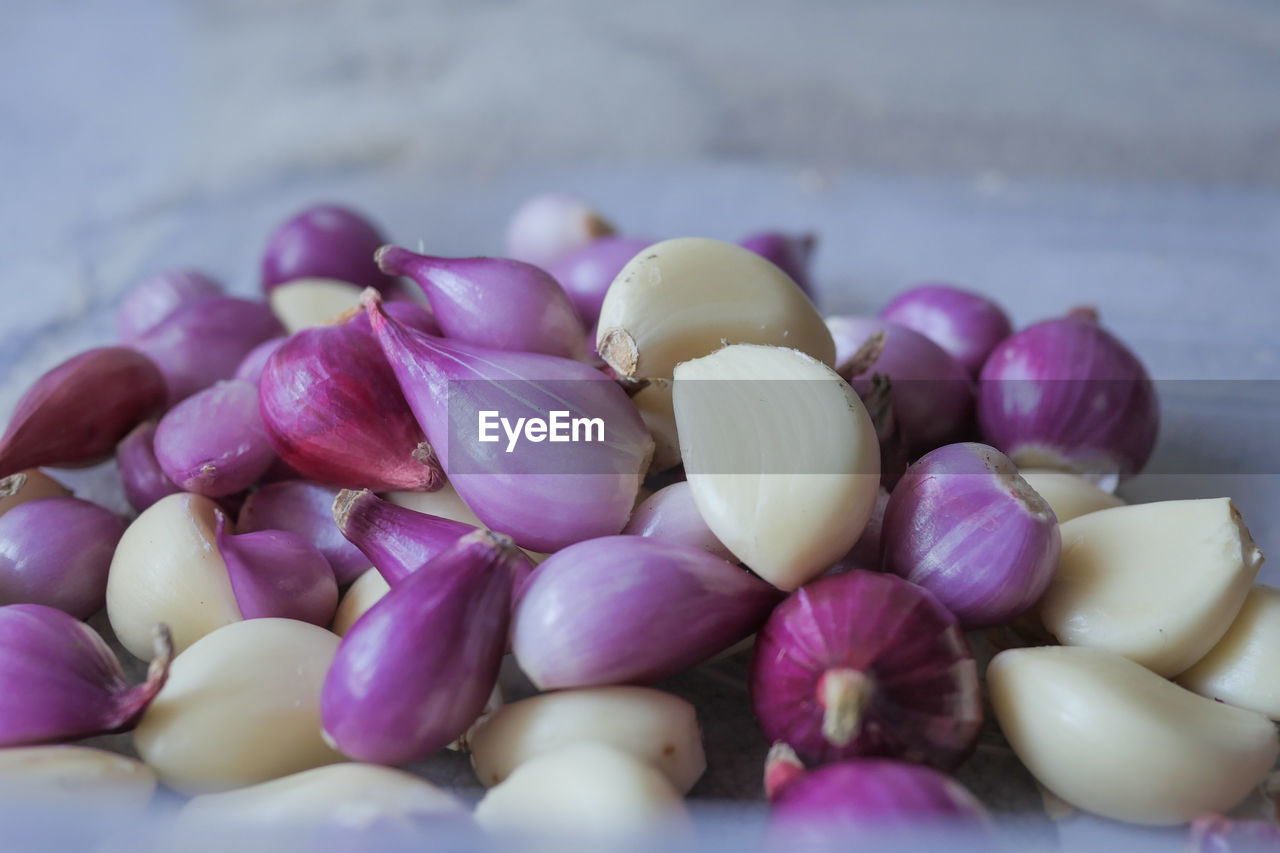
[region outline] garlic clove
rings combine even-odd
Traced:
[[[834,363],[835,345],[824,321],[799,286],[782,270],[749,249],[718,240],[688,237],[658,242],[636,256],[620,272],[605,295],[597,327],[597,351],[620,376],[639,378],[671,378],[676,364],[707,355],[720,347],[724,341],[794,347],[830,366]]]
[[[1104,648],[1123,655],[1163,676],[1181,673],[1205,655],[1222,638],[1241,607],[1264,558],[1229,498],[1169,501],[1099,510],[1060,525],[1062,548],[1057,571],[1040,605],[1041,618],[1045,628],[1064,644]]]
[[[1098,510],[1124,506],[1126,501],[1102,489],[1084,477],[1070,472],[1047,469],[1026,468],[1018,472],[1048,504],[1061,524],[1078,517]]]
[[[1041,784],[1073,806],[1102,816],[1141,824],[1164,825],[1182,823],[1207,813],[1220,813],[1232,808],[1265,778],[1280,752],[1273,724],[1261,715],[1200,697],[1107,650],[1065,647],[1009,649],[994,657],[987,671],[988,688],[999,725],[1018,757]]]
[[[328,324],[350,310],[358,308],[362,288],[348,282],[329,278],[304,278],[277,285],[269,291],[268,300],[272,311],[288,333],[292,334],[303,329]]]
[[[203,637],[173,661],[168,681],[135,728],[132,740],[141,758],[156,771],[161,782],[185,795],[221,791],[254,784],[344,760],[321,737],[320,696],[324,678],[339,644],[338,637],[325,629],[291,619],[265,618],[232,623]]]
[[[1280,720],[1280,589],[1256,583],[1252,588],[1238,614],[1225,634],[1206,656],[1176,678],[1179,684],[1203,696],[1264,714],[1274,720]]]
[[[660,770],[677,790],[686,794],[707,768],[696,712],[692,705],[676,696],[646,687],[610,686],[565,690],[536,696],[501,707],[467,737],[476,774],[486,787],[500,784],[525,762],[578,742],[601,743],[618,749]]]
[[[355,581],[341,598],[330,629],[339,637],[344,636],[357,619],[361,616],[389,592],[390,586],[377,569],[370,568]]]
[[[490,789],[475,809],[475,820],[484,828],[496,831],[553,833],[575,838],[630,836],[686,827],[688,819],[680,795],[660,771],[622,751],[599,743],[576,743],[531,759],[517,767],[504,782]]]
[[[76,745],[46,745],[27,747],[13,747],[0,750],[0,794],[10,806],[15,802],[76,808],[97,807],[117,816],[144,812],[152,800],[158,782],[153,770],[135,759],[106,750]]]
[[[652,475],[675,467],[681,463],[680,449],[674,410],[672,380],[656,378],[631,397],[654,443],[654,450],[648,471]]]
[[[0,479],[0,516],[12,509],[26,502],[43,498],[72,496],[72,491],[36,467]]]
[[[854,545],[872,514],[879,490],[879,451],[875,430],[858,396],[831,368],[797,350],[739,343],[675,368],[674,401],[687,477],[696,505],[712,533],[754,572],[781,589],[792,590],[826,570]]]
[[[216,545],[217,506],[210,498],[181,492],[164,498],[149,507],[126,529],[117,546],[109,569],[106,592],[107,612],[114,633],[127,650],[144,661],[152,658],[152,627],[159,622],[171,626],[175,650],[179,653],[213,630],[242,618],[224,561]]]
[[[465,807],[455,796],[425,780],[404,771],[370,764],[342,763],[315,768],[240,789],[195,797],[182,808],[180,816],[183,821],[197,820],[217,823],[324,824],[354,829],[391,825],[413,826],[419,819],[440,815],[465,815]]]

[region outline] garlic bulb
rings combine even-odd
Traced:
[[[277,285],[269,291],[268,298],[271,310],[289,334],[307,328],[329,324],[345,312],[358,308],[361,288],[353,284],[335,279],[317,278],[304,278]]]
[[[649,688],[628,686],[603,687],[563,690],[536,696],[503,706],[475,728],[466,738],[477,775],[485,786],[498,785],[526,761],[575,743],[586,742],[607,744],[646,762],[663,772],[678,791],[687,792],[707,768],[695,708],[680,697]]]
[[[1264,558],[1229,498],[1160,502],[1098,510],[1060,525],[1062,545],[1058,569],[1041,603],[1040,615],[1045,628],[1064,644],[1104,648],[1123,655],[1163,676],[1177,675],[1203,657],[1222,637],[1240,609]]]
[[[720,347],[724,341],[794,347],[831,367],[836,349],[826,325],[806,295],[785,272],[753,252],[731,243],[709,239],[688,237],[662,241],[642,251],[621,270],[606,293],[597,327],[597,349],[601,356],[621,376],[639,378],[670,378],[677,363],[709,354]]]
[[[871,515],[879,490],[880,459],[874,427],[854,390],[827,365],[797,350],[738,343],[675,368],[674,405],[687,477],[696,505],[708,527],[729,550],[760,576],[781,589],[792,590],[826,570],[855,544]]]
[[[215,792],[246,786],[343,760],[321,737],[320,708],[321,687],[340,640],[334,633],[304,622],[275,617],[234,622],[201,638],[172,662],[168,681],[139,722],[132,738],[139,754],[166,785],[184,794]]]
[[[1022,468],[1019,473],[1049,505],[1060,524],[1075,518],[1098,510],[1122,506],[1126,503],[1117,496],[1100,488],[1082,476],[1068,472],[1048,469]]]
[[[997,721],[1015,753],[1042,785],[1073,806],[1113,819],[1156,825],[1181,823],[1207,813],[1223,813],[1237,804],[1267,776],[1280,751],[1274,725],[1262,715],[1199,697],[1123,657],[1101,649],[1044,647],[1003,651],[992,660],[986,677]]]
[[[109,570],[106,594],[107,612],[114,632],[126,649],[138,658],[149,661],[153,653],[151,628],[159,622],[171,626],[175,650],[178,654],[211,631],[241,619],[241,613],[234,594],[225,563],[216,544],[217,506],[210,498],[181,492],[163,498],[144,511],[126,530],[118,544]]]
[[[678,792],[660,771],[622,751],[602,744],[582,742],[540,755],[519,765],[504,782],[490,789],[474,810],[476,822],[489,830],[559,834],[580,840],[584,837],[624,837],[687,826],[688,817]]]
[[[330,629],[338,636],[344,636],[354,622],[376,603],[390,590],[390,586],[377,569],[370,569],[364,572],[347,590],[340,601]]]
[[[1241,609],[1224,636],[1205,657],[1177,678],[1179,684],[1203,696],[1264,714],[1274,720],[1280,720],[1280,589],[1259,584],[1252,587]]]
[[[302,824],[331,824],[352,829],[391,824],[412,825],[421,819],[437,815],[463,815],[464,805],[450,793],[414,775],[392,768],[360,763],[343,763],[324,766],[227,792],[197,796],[183,807],[180,814],[183,821],[201,821],[223,825],[227,823]]]
[[[0,795],[11,805],[18,802],[81,809],[96,807],[115,815],[144,811],[151,802],[157,785],[156,773],[144,764],[126,756],[100,749],[75,745],[46,745],[0,749]]]

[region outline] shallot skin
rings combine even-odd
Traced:
[[[241,533],[260,530],[282,530],[298,534],[315,545],[326,558],[333,570],[339,587],[350,584],[370,567],[369,561],[356,546],[346,540],[333,519],[332,508],[340,489],[302,480],[286,480],[265,485],[249,496],[237,516],[237,530]]]
[[[140,424],[121,440],[116,449],[117,468],[126,499],[136,511],[141,512],[162,498],[181,491],[180,487],[167,476],[156,459],[154,441],[158,421],[148,420]]]
[[[545,268],[554,277],[565,291],[587,326],[593,326],[598,318],[607,290],[617,275],[630,260],[655,241],[651,240],[612,235],[601,237],[559,257]]]
[[[954,357],[975,378],[993,349],[1014,332],[1010,319],[996,303],[980,295],[949,284],[928,283],[918,285],[899,294],[880,311],[880,317],[910,328],[928,337]]]
[[[817,243],[816,235],[807,233],[795,235],[774,231],[767,231],[754,234],[739,241],[739,245],[752,251],[770,261],[781,269],[808,295],[812,298],[814,294],[809,272],[810,260]]]
[[[382,274],[373,260],[374,252],[387,241],[379,230],[361,214],[349,208],[332,204],[316,204],[301,211],[277,227],[269,239],[261,264],[261,279],[264,292],[278,285],[301,278],[326,278],[349,282],[359,287],[373,287],[385,292],[396,279]]]
[[[156,459],[164,473],[176,484],[185,490],[212,497],[228,496],[249,487],[265,473],[275,459],[259,410],[257,389],[250,383],[239,380],[226,380],[194,394],[170,410],[157,426],[154,443]]]
[[[338,588],[331,568],[325,558],[314,545],[296,534],[284,531],[266,530],[234,534],[228,530],[225,514],[217,513],[216,545],[224,560],[236,602],[244,619],[279,617],[295,619],[324,627],[332,621],[339,599]]]
[[[185,269],[174,269],[160,272],[146,278],[134,285],[125,296],[117,310],[116,318],[117,334],[122,342],[128,344],[164,320],[182,304],[207,297],[222,295],[223,287],[217,281],[197,271]]]
[[[140,422],[162,410],[166,399],[165,380],[155,363],[142,354],[123,347],[104,347],[89,350],[67,360],[40,376],[18,402],[0,443],[0,478],[31,468],[48,465],[65,467],[92,464],[110,456],[119,440]]]

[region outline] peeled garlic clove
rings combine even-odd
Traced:
[[[485,828],[497,831],[555,833],[573,837],[630,836],[686,826],[688,818],[679,793],[660,771],[622,751],[599,743],[578,743],[535,757],[520,765],[502,784],[490,789],[475,809],[475,821]]]
[[[1280,720],[1280,589],[1259,584],[1252,587],[1242,607],[1224,636],[1205,657],[1177,678],[1179,684],[1203,696],[1264,714],[1274,720]]]
[[[167,496],[148,508],[126,529],[116,548],[109,571],[106,591],[107,611],[114,633],[127,650],[139,658],[149,660],[152,654],[151,630],[155,623],[165,623],[171,627],[175,649],[180,652],[211,631],[242,618],[224,561],[216,545],[217,506],[210,498],[186,493]]]
[[[320,698],[323,682],[340,640],[328,630],[292,619],[266,618],[232,623],[202,638],[173,660],[168,681],[135,728],[133,740],[140,757],[156,771],[162,783],[184,794],[194,794],[239,788],[343,760],[321,737]]]
[[[370,568],[355,581],[341,598],[330,629],[340,637],[345,636],[353,623],[390,591],[390,586],[377,569]]]
[[[362,288],[342,280],[323,278],[304,278],[277,285],[270,290],[268,298],[272,311],[288,333],[292,334],[303,329],[327,324],[346,312],[358,307]]]
[[[1041,784],[1073,806],[1113,819],[1153,825],[1175,824],[1232,808],[1266,777],[1280,752],[1274,725],[1262,715],[1200,697],[1107,650],[1065,647],[1004,650],[992,660],[987,672],[988,688],[999,725],[1017,755]]]
[[[1020,469],[1019,473],[1048,504],[1061,524],[1078,517],[1098,510],[1124,506],[1124,500],[1102,489],[1082,476],[1073,473],[1048,469],[1029,469]]]
[[[717,240],[690,237],[667,240],[650,246],[624,267],[606,293],[598,321],[597,348],[601,356],[621,376],[639,378],[671,378],[676,364],[710,354],[726,341],[793,347],[830,366],[834,363],[835,345],[826,325],[802,290],[786,273],[751,250]]]
[[[440,815],[463,815],[464,805],[450,793],[418,777],[400,770],[370,764],[342,763],[315,768],[247,787],[221,793],[200,795],[189,801],[180,812],[181,819],[225,823],[303,824],[325,824],[357,829],[390,824],[413,825],[420,819]]]
[[[1099,510],[1061,525],[1062,551],[1057,571],[1040,605],[1043,626],[1063,644],[1104,648],[1123,655],[1163,676],[1180,674],[1205,655],[1220,640],[1239,611],[1264,558],[1229,498],[1161,502]]]
[[[857,394],[830,367],[794,349],[740,344],[679,365],[675,371],[674,402],[686,472],[695,502],[712,533],[754,572],[781,589],[792,590],[826,570],[855,544],[873,511],[879,490],[880,460],[875,430]]]
[[[79,809],[91,806],[110,811],[112,815],[142,812],[151,803],[157,784],[155,772],[139,761],[110,751],[77,745],[47,745],[28,747],[13,747],[0,750],[0,793],[9,805],[19,801],[43,805],[73,806]]]
[[[654,449],[648,470],[650,474],[666,471],[680,464],[681,460],[679,442],[676,424],[671,379],[653,379],[631,398],[654,442]]]
[[[0,479],[0,515],[26,502],[43,498],[71,496],[72,491],[37,468],[32,468]]]
[[[686,794],[707,768],[695,708],[677,696],[644,687],[608,686],[558,691],[526,699],[501,707],[468,736],[473,766],[481,782],[487,786],[500,784],[525,762],[575,743],[601,743],[618,749],[660,770],[677,790]]]

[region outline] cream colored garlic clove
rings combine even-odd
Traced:
[[[125,531],[117,546],[108,575],[106,595],[107,612],[113,631],[128,651],[144,661],[153,657],[152,627],[159,622],[170,626],[177,654],[213,630],[242,619],[222,556],[215,543],[217,504],[205,497],[181,492],[161,499],[142,513]]]
[[[216,792],[254,784],[343,760],[321,737],[320,691],[340,639],[335,634],[305,622],[276,618],[261,618],[232,623],[200,639],[173,661],[167,682],[136,727],[133,737],[138,753],[166,785],[186,794]]]
[[[376,569],[371,568],[358,577],[343,595],[336,610],[331,629],[337,636],[344,637],[351,625],[373,606],[390,590],[390,586]]]
[[[489,830],[559,834],[578,839],[585,837],[621,837],[687,826],[688,816],[678,792],[661,772],[649,764],[610,746],[585,741],[534,757],[517,767],[505,781],[489,790],[475,809],[475,821]]]
[[[43,498],[71,496],[72,491],[37,468],[32,468],[0,479],[0,516],[23,503]]]
[[[0,749],[0,796],[9,806],[19,802],[35,805],[73,806],[78,809],[98,808],[114,816],[145,811],[151,802],[157,785],[157,778],[153,770],[137,760],[107,750],[75,745],[46,745]]]
[[[412,774],[386,767],[359,763],[341,763],[315,768],[240,789],[195,797],[182,808],[180,815],[184,822],[276,824],[330,824],[352,829],[362,829],[375,825],[412,825],[426,816],[466,814],[466,809],[454,795]]]
[[[796,350],[739,343],[675,368],[674,402],[686,472],[694,501],[708,527],[730,551],[769,583],[790,591],[825,571],[852,548],[872,514],[879,489],[879,449],[873,425],[857,395],[830,367]]]
[[[1060,524],[1078,517],[1098,510],[1124,506],[1126,502],[1115,495],[1100,488],[1087,479],[1076,474],[1056,470],[1027,468],[1018,472],[1049,505]]]
[[[470,748],[470,738],[497,712],[505,706],[505,699],[500,683],[496,683],[484,708],[481,713],[461,737],[447,745],[446,749],[457,752],[467,752]]]
[[[1062,550],[1057,572],[1039,607],[1043,626],[1063,644],[1103,648],[1117,652],[1164,676],[1178,675],[1200,659],[1221,639],[1240,609],[1264,558],[1229,498],[1157,502],[1099,510],[1061,524]]]
[[[726,341],[793,347],[831,366],[835,357],[835,344],[823,320],[802,290],[778,267],[746,248],[717,240],[687,237],[662,241],[642,251],[619,272],[605,295],[598,323],[598,353],[621,376],[640,378],[671,378],[676,364],[712,353]]]
[[[392,503],[415,511],[469,524],[484,529],[489,529],[463,501],[451,484],[447,480],[442,488],[432,492],[423,492],[401,491],[386,493],[383,497]],[[525,549],[520,549],[536,564],[540,563],[550,555]]]
[[[1226,633],[1205,657],[1177,678],[1179,684],[1203,696],[1264,714],[1274,720],[1280,720],[1280,589],[1259,584],[1252,587],[1242,607]]]
[[[621,750],[661,770],[680,793],[686,793],[707,769],[695,708],[685,700],[668,693],[644,687],[612,686],[558,691],[529,698],[502,707],[468,736],[473,766],[481,782],[487,786],[501,784],[518,766],[536,757],[580,742],[601,743]]]
[[[654,443],[654,449],[648,470],[650,474],[666,471],[680,464],[681,460],[672,393],[672,379],[651,379],[648,385],[635,394],[632,398]]]
[[[359,308],[361,288],[351,283],[335,279],[319,278],[304,278],[273,287],[267,297],[272,311],[289,334],[307,328],[329,324],[347,312]]]
[[[1017,756],[1041,784],[1075,807],[1106,817],[1143,824],[1164,825],[1185,822],[1204,814],[1225,812],[1243,799],[1265,778],[1280,752],[1274,725],[1262,715],[1199,697],[1125,658],[1106,650],[1065,647],[1009,649],[994,657],[987,671],[987,682],[997,721]]]

